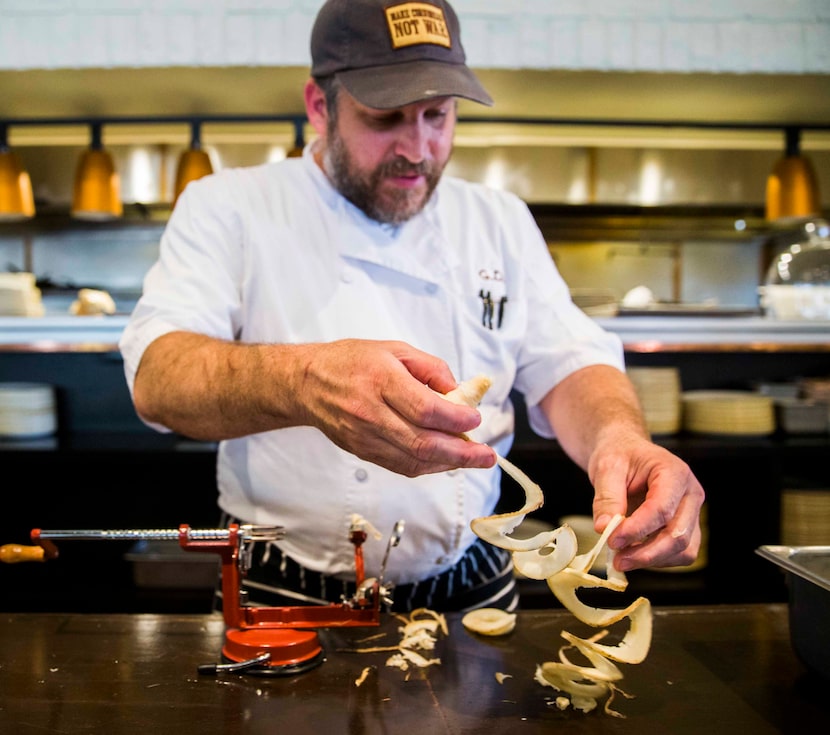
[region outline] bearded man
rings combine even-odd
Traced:
[[[514,436],[513,391],[524,397],[533,430],[556,440],[593,481],[595,527],[601,531],[615,514],[627,515],[609,539],[619,569],[687,564],[698,554],[703,491],[685,463],[650,440],[633,388],[626,377],[621,342],[576,308],[526,205],[512,194],[442,175],[452,151],[459,97],[489,106],[493,101],[466,64],[457,15],[445,0],[327,0],[318,14],[311,36],[311,77],[303,90],[307,119],[318,135],[297,159],[220,172],[191,183],[177,201],[140,298],[120,343],[127,379],[138,415],[155,429],[218,442],[217,479],[222,521],[284,526],[285,538],[257,547],[244,585],[252,602],[266,605],[337,602],[354,593],[354,553],[348,530],[357,516],[386,534],[402,519],[406,530],[385,571],[395,609],[467,610],[484,606],[514,609],[518,603],[510,555],[476,538],[469,521],[493,513],[501,488],[495,453],[507,455]],[[483,374],[493,383],[478,408],[452,403],[441,397],[467,378]],[[364,547],[365,569],[377,575],[386,545],[369,540]]]

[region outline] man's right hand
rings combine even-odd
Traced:
[[[466,406],[454,406],[439,395],[455,388],[457,384],[445,362],[401,342],[370,342],[359,340],[345,340],[310,347],[304,369],[296,375],[301,381],[296,390],[303,395],[302,404],[308,415],[307,424],[315,426],[340,447],[362,458],[404,475],[413,476],[462,467],[491,467],[495,462],[495,453],[488,447],[463,439],[460,435],[477,427],[481,420],[477,410]]]

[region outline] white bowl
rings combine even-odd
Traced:
[[[759,288],[761,306],[767,315],[773,318],[781,320],[830,320],[830,285],[796,284],[789,285],[779,284],[771,284]]]

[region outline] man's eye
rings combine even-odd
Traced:
[[[368,124],[375,129],[382,130],[388,129],[394,127],[400,121],[400,117],[397,115],[391,114],[393,115],[386,115],[379,117],[372,117],[368,119]]]

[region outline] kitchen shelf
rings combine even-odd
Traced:
[[[596,318],[600,325],[620,336],[628,352],[679,352],[700,351],[735,352],[830,351],[830,321],[783,321],[757,316],[625,316]]]
[[[572,204],[528,203],[529,208],[547,241],[574,242],[604,240],[632,241],[670,239],[686,239],[743,242],[759,236],[769,236],[773,228],[764,216],[764,207],[757,205],[661,205],[651,206],[604,204]],[[46,231],[117,230],[131,227],[165,223],[172,209],[171,203],[125,203],[123,218],[93,223],[71,218],[68,205],[47,205],[38,203],[36,216],[30,220],[0,223],[0,235],[22,235]]]
[[[91,454],[108,453],[181,454],[179,453],[215,454],[217,447],[216,443],[197,441],[171,433],[164,434],[148,429],[141,431],[97,431],[63,432],[48,437],[13,439],[0,439],[0,452],[29,453]]]
[[[0,351],[9,352],[101,352],[116,351],[119,340],[129,318],[125,313],[121,315],[95,316],[50,315],[40,317],[0,316]]]
[[[36,203],[37,209],[35,217],[28,220],[0,222],[0,236],[23,236],[47,232],[59,232],[110,231],[152,225],[163,227],[169,217],[172,208],[169,203],[144,204],[140,203],[123,203],[123,216],[117,219],[94,221],[83,220],[71,217],[69,205],[51,205]]]
[[[625,316],[596,318],[600,325],[621,337],[627,351],[635,353],[708,351],[717,352],[825,352],[830,351],[830,321],[780,321],[758,316],[679,316]],[[61,351],[107,351],[115,349],[129,318],[128,314],[96,317],[61,315],[49,315],[42,317],[26,317],[0,316],[0,351],[56,352]]]
[[[548,242],[640,241],[654,239],[743,242],[752,238],[770,236],[776,228],[764,217],[764,207],[755,204],[737,205],[664,205],[648,206],[617,204],[543,204],[530,202],[528,207]],[[68,205],[47,205],[39,203],[36,216],[30,220],[0,223],[0,235],[21,235],[54,231],[81,231],[90,229],[90,223],[70,217]],[[124,202],[124,216],[117,219],[95,222],[93,226],[95,230],[115,230],[152,224],[164,225],[173,207],[167,202],[142,203]]]
[[[768,237],[772,226],[765,218],[764,208],[756,205],[735,206],[697,205],[645,206],[600,204],[590,205],[530,204],[528,205],[547,242],[645,241],[654,240],[684,240],[730,242],[745,242],[757,237]]]

